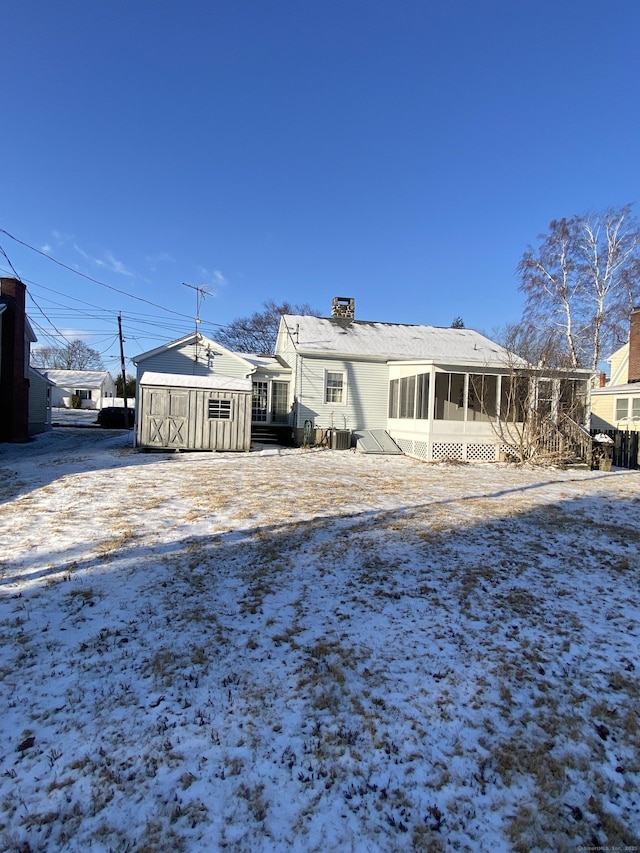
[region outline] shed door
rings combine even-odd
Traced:
[[[145,444],[156,447],[179,448],[187,447],[188,433],[188,411],[189,396],[187,391],[173,391],[161,389],[149,391],[145,429],[146,439]]]
[[[187,447],[188,439],[188,427],[189,393],[186,391],[169,391],[169,403],[167,416],[166,433],[166,447]]]

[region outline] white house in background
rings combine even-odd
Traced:
[[[291,396],[290,389],[291,370],[278,356],[262,356],[253,354],[235,353],[203,335],[194,333],[188,335],[143,353],[133,358],[137,370],[136,385],[138,389],[146,372],[202,377],[213,376],[250,380],[252,389],[251,421],[255,424],[288,424]],[[137,389],[137,401],[141,398]]]
[[[474,330],[362,321],[356,321],[354,299],[340,297],[334,298],[331,318],[293,315],[282,316],[275,351],[277,357],[291,367],[292,425],[299,437],[305,428],[351,430],[362,448],[375,450],[378,436],[390,435],[404,453],[426,460],[448,459],[493,461],[511,449],[503,445],[494,427],[515,365],[528,366],[497,344]],[[576,370],[567,384],[568,375],[536,379],[552,415],[579,402],[585,412],[588,403],[589,372]]]
[[[60,408],[71,408],[71,398],[75,395],[80,398],[82,409],[101,409],[106,406],[112,405],[116,390],[114,381],[109,372],[105,371],[46,369],[45,376],[52,382],[52,406]]]

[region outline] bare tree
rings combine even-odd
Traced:
[[[285,314],[298,314],[319,316],[319,312],[313,309],[307,304],[293,304],[286,302],[277,305],[272,299],[263,303],[263,310],[254,312],[251,316],[237,318],[223,328],[215,335],[215,339],[224,346],[238,352],[265,354],[272,354],[274,350],[281,316]]]
[[[521,282],[520,289],[526,296],[524,319],[546,333],[555,350],[564,350],[565,360],[570,367],[587,367],[595,372],[607,348],[613,349],[625,341],[629,315],[640,292],[640,228],[631,213],[631,204],[596,214],[588,214],[551,221],[548,234],[539,235],[539,248],[528,247],[518,266]]]
[[[576,378],[576,373],[566,367],[567,353],[559,344],[558,338],[547,330],[538,328],[534,323],[510,324],[493,334],[494,339],[500,342],[508,353],[500,379],[498,400],[492,385],[481,375],[471,376],[469,393],[477,409],[487,414],[494,433],[513,458],[520,462],[544,462],[563,463],[573,456],[588,456],[591,443],[589,435],[583,426],[586,413],[585,402],[585,379]]]
[[[100,353],[79,339],[75,339],[62,347],[47,346],[35,348],[31,353],[31,362],[34,367],[57,369],[84,370],[104,370],[104,365]]]

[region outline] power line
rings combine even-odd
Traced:
[[[15,277],[19,281],[21,281],[20,277],[2,246],[0,246],[0,252],[4,256],[12,271]]]
[[[96,284],[119,294],[152,306],[156,308],[186,319],[193,320],[187,315],[165,307],[144,298],[132,294],[114,287],[77,270],[58,260],[51,255],[21,240],[8,232],[4,229],[0,228],[0,233],[4,234],[15,242],[47,259],[70,272]],[[2,251],[10,265],[13,268],[6,254]]]
[[[65,335],[61,332],[44,312],[33,297],[33,294],[30,294],[30,297],[44,318],[49,322],[52,327],[60,336],[64,340],[68,343],[69,342]]]

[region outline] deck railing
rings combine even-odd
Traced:
[[[543,453],[556,457],[562,462],[572,457],[579,457],[586,465],[591,466],[592,460],[592,449],[593,443],[590,433],[583,427],[565,414],[561,414],[557,421],[545,419],[541,425],[540,436],[540,447]]]

